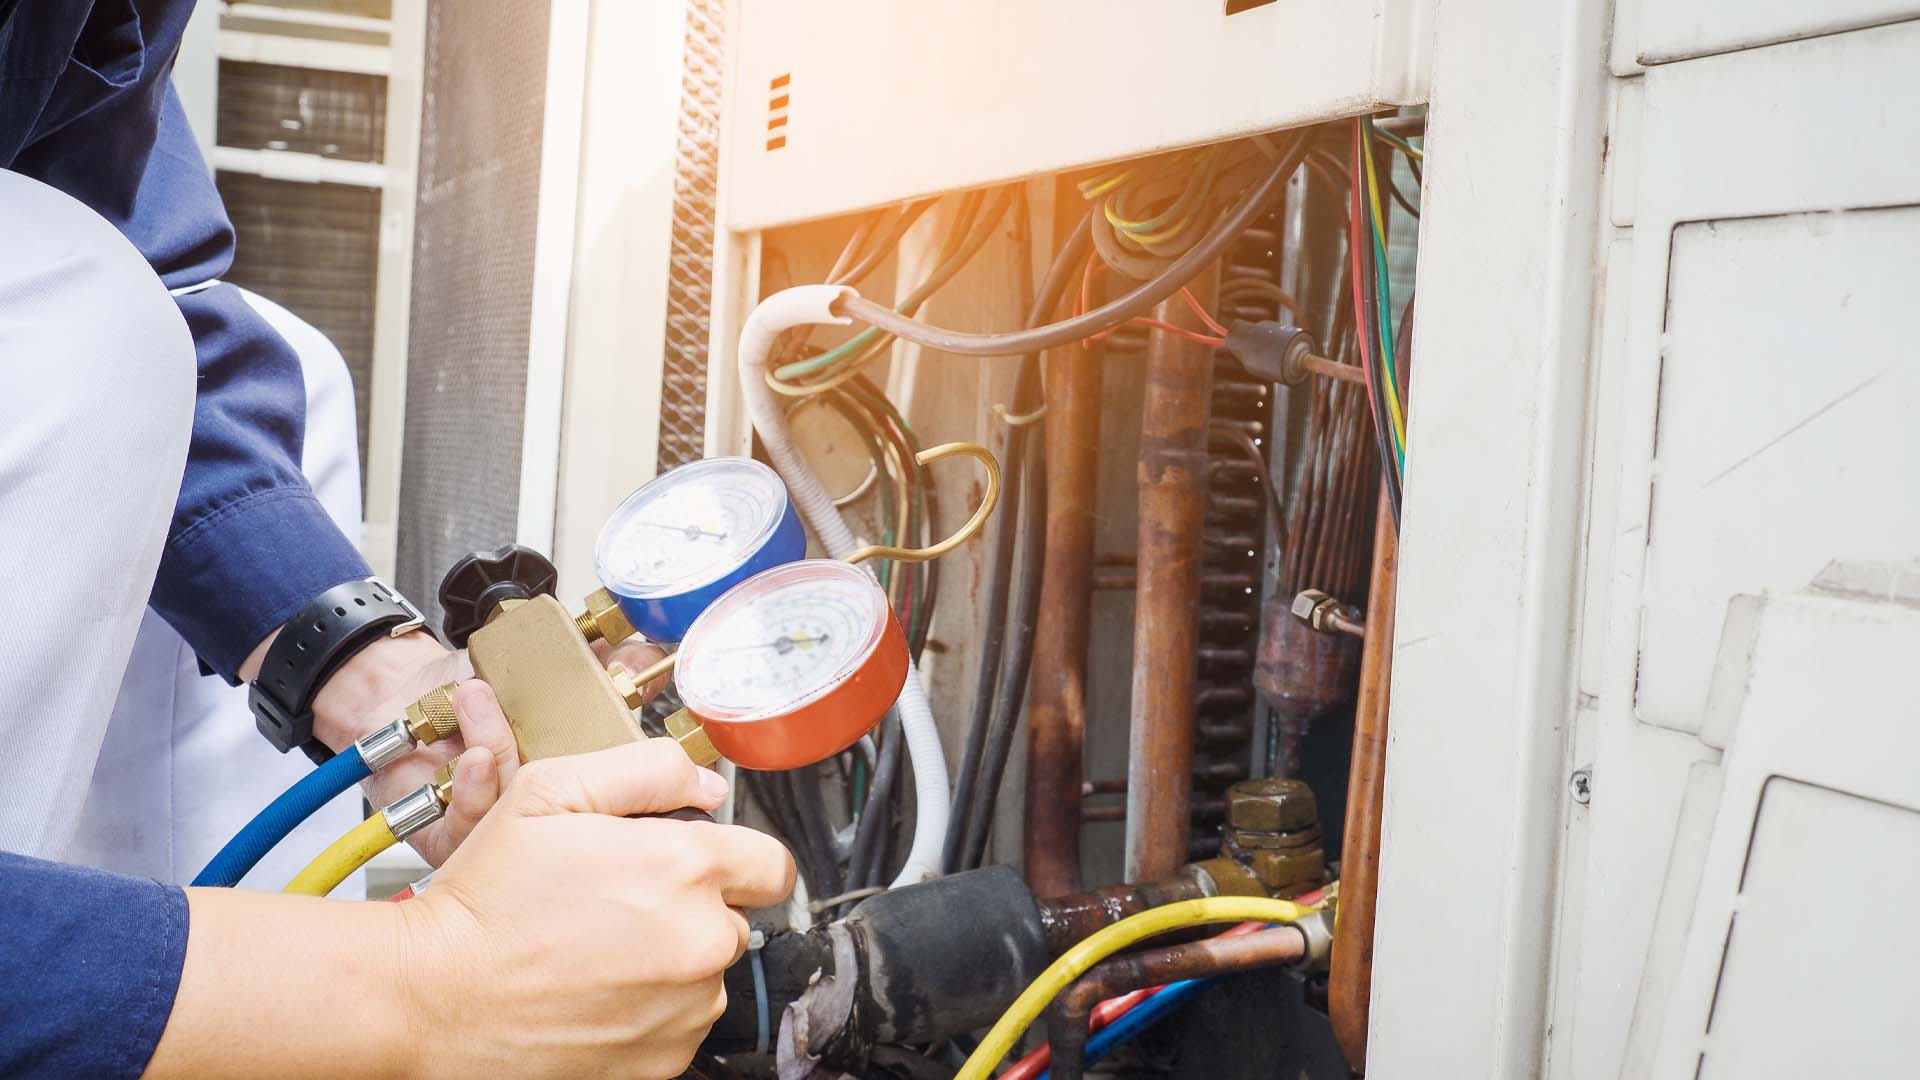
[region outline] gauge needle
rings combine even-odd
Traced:
[[[717,541],[722,541],[727,538],[727,534],[722,532],[712,532],[691,524],[680,525],[642,520],[640,523],[647,526],[681,533],[689,540],[703,536],[711,537]]]
[[[827,633],[816,637],[804,635],[797,636],[782,635],[771,642],[726,648],[717,651],[750,651],[764,649],[772,649],[783,656],[799,647],[823,643],[829,639]]]

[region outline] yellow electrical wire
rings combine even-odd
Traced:
[[[1098,931],[1066,951],[1026,988],[989,1032],[956,1075],[955,1080],[990,1080],[993,1070],[1051,1001],[1096,963],[1121,950],[1161,933],[1202,924],[1252,921],[1291,923],[1306,915],[1310,909],[1287,901],[1260,897],[1215,897],[1174,903],[1140,913]]]
[[[376,812],[338,839],[295,876],[283,891],[292,894],[325,896],[342,881],[383,851],[396,843],[396,839],[383,813]]]
[[[1370,139],[1362,139],[1362,152],[1364,156],[1366,188],[1373,215],[1370,225],[1370,233],[1384,251],[1386,246],[1379,224],[1384,218]],[[1406,420],[1400,405],[1396,373],[1388,366],[1385,373],[1389,392],[1385,394],[1388,414],[1398,445],[1404,447],[1406,436]]]

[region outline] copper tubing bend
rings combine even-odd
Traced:
[[[1214,359],[1211,347],[1156,328],[1150,334],[1137,475],[1139,490],[1137,588],[1134,627],[1125,870],[1127,880],[1142,881],[1172,876],[1188,859],[1195,692],[1200,648],[1198,616],[1210,458],[1207,445]],[[1212,307],[1220,275],[1216,263],[1187,283],[1200,308]],[[1198,319],[1184,302],[1170,299],[1155,310],[1155,318],[1172,325],[1198,328]]]
[[[1383,491],[1376,512],[1374,551],[1358,692],[1342,852],[1340,910],[1331,956],[1329,1012],[1334,1034],[1351,1068],[1364,1072],[1368,1029],[1386,748],[1388,737],[1388,704],[1397,574],[1397,539],[1390,509]]]
[[[1051,1076],[1057,1080],[1080,1080],[1084,1067],[1083,1055],[1092,1010],[1100,1001],[1139,989],[1186,979],[1206,977],[1295,962],[1305,955],[1307,944],[1304,932],[1289,925],[1232,936],[1219,936],[1183,944],[1122,955],[1094,966],[1056,999],[1049,1013],[1048,1029],[1051,1046]]]
[[[1088,642],[1090,632],[1095,498],[1102,378],[1099,345],[1066,347],[1049,354],[1046,393],[1048,419],[1045,429],[1046,510],[1045,545],[1027,709],[1028,751],[1023,858],[1027,881],[1037,895],[1057,895],[1075,889],[1078,875]]]

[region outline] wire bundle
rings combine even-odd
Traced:
[[[1369,405],[1377,434],[1383,475],[1397,523],[1400,511],[1405,464],[1406,410],[1403,377],[1397,362],[1388,271],[1385,223],[1373,143],[1380,134],[1368,117],[1353,120],[1348,212],[1350,277],[1359,352],[1367,378]],[[1402,319],[1403,331],[1411,319]],[[1397,352],[1407,351],[1403,342]]]

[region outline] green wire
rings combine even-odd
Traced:
[[[1418,159],[1423,159],[1423,151],[1415,147],[1405,138],[1377,128],[1371,128],[1374,136],[1398,148],[1412,157]],[[1368,127],[1372,127],[1370,120]]]
[[[1382,365],[1388,392],[1399,399],[1393,352],[1391,318],[1391,298],[1383,230],[1377,217],[1373,213],[1373,190],[1368,190],[1369,197],[1363,200],[1369,216],[1371,235],[1375,252],[1375,266],[1378,300],[1375,316],[1380,328]],[[1404,473],[1405,449],[1396,427],[1389,423],[1389,430],[1400,471]],[[1375,175],[1375,166],[1370,143],[1362,147],[1369,176]],[[1370,135],[1378,135],[1370,119],[1363,119],[1363,125]]]
[[[932,275],[894,308],[901,314],[912,317],[926,300],[964,267],[992,235],[992,231],[1010,204],[1011,198],[997,198],[984,226],[973,230],[973,235],[954,247],[935,269]],[[892,338],[875,328],[869,327],[842,344],[813,357],[784,365],[774,371],[777,378],[789,381],[817,373],[837,364],[864,349]],[[976,223],[966,222],[970,228]],[[1008,196],[1007,188],[1001,193]]]

